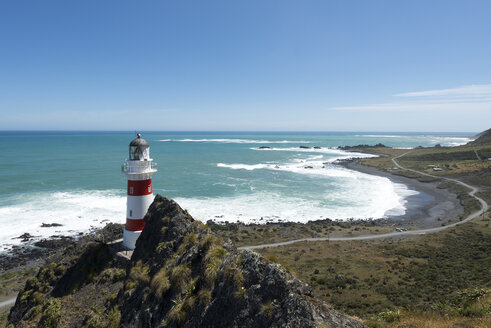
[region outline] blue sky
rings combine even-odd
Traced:
[[[25,129],[48,130],[156,130],[355,131],[480,131],[491,127],[491,1],[263,1],[24,1],[0,1],[0,130]]]

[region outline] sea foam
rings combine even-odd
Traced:
[[[259,223],[263,222],[288,221],[303,222],[325,218],[344,220],[351,218],[362,219],[381,218],[387,215],[396,216],[405,214],[407,197],[419,193],[409,189],[403,184],[395,183],[387,178],[367,174],[345,168],[334,163],[340,159],[356,157],[372,157],[373,155],[345,152],[341,150],[331,150],[327,153],[332,157],[324,157],[324,155],[310,155],[293,159],[287,162],[248,164],[233,164],[217,163],[218,167],[236,170],[265,170],[280,171],[297,174],[315,176],[326,181],[325,195],[318,195],[313,199],[305,195],[289,196],[259,191],[248,195],[239,195],[232,197],[193,199],[182,198],[183,206],[188,206],[190,211],[203,220],[214,220],[220,222],[228,221],[253,222]],[[306,149],[293,148],[297,151],[306,151]]]
[[[18,237],[24,233],[29,233],[37,240],[55,235],[75,235],[81,232],[86,232],[92,229],[101,228],[110,222],[119,223],[124,223],[126,214],[126,197],[113,190],[99,191],[89,191],[71,192],[39,193],[25,194],[11,197],[10,201],[14,205],[0,207],[0,225],[9,228],[0,230],[0,243],[3,249],[22,243]],[[57,223],[63,226],[41,228],[42,223]]]

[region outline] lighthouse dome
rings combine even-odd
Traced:
[[[136,138],[130,142],[129,147],[129,159],[132,160],[148,160],[149,158],[149,145],[147,141],[145,139],[141,138],[141,134],[139,133],[138,133]]]

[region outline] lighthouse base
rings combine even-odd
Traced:
[[[141,233],[141,231],[130,231],[125,228],[123,232],[123,247],[127,248],[128,249],[133,250],[135,247],[136,242]]]

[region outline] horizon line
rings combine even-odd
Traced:
[[[0,133],[7,132],[115,132],[113,133],[121,132],[125,133],[132,132],[130,133],[143,132],[150,133],[154,132],[175,133],[173,132],[181,133],[185,132],[200,133],[371,133],[375,134],[388,133],[448,133],[471,134],[474,135],[487,130],[471,131],[422,131],[418,130],[406,131],[399,131],[389,130],[383,131],[357,130],[155,130],[151,129],[147,130],[143,129],[121,130],[110,130],[96,129],[92,130],[88,129],[75,129],[71,130],[53,129],[0,129]]]

